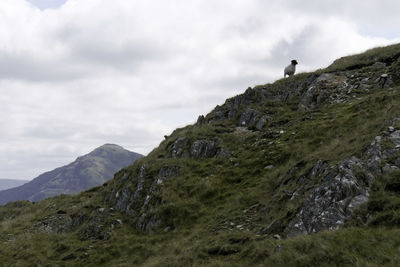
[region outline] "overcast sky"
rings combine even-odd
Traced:
[[[106,143],[114,143],[136,152],[147,154],[161,142],[164,135],[169,134],[175,129],[195,122],[198,115],[207,113],[227,98],[243,92],[249,86],[271,82],[282,77],[283,68],[294,58],[299,62],[298,72],[315,70],[327,66],[336,58],[377,46],[400,42],[400,0],[326,0],[322,1],[290,0],[129,0],[0,0],[0,178],[19,179],[31,179],[42,173],[64,165]]]

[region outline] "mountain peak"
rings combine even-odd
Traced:
[[[123,147],[116,144],[113,144],[107,143],[97,148],[101,148],[105,149],[110,148],[120,149],[124,149]]]
[[[120,169],[131,164],[143,155],[129,151],[118,145],[112,144],[105,144],[95,149],[91,152],[83,156],[78,157],[75,161],[67,165],[41,175],[29,182],[21,186],[13,188],[8,190],[0,191],[0,204],[4,204],[11,201],[22,200],[29,200],[36,201],[53,196],[61,194],[70,194],[77,193],[102,184],[112,178],[113,174]]]

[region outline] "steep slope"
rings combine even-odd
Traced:
[[[19,186],[20,186],[30,181],[28,180],[22,180],[4,179],[0,179],[0,190],[4,190]]]
[[[116,145],[107,144],[98,148],[86,155],[79,157],[73,162],[67,165],[42,174],[28,183],[18,187],[2,191],[0,191],[0,204],[4,204],[12,201],[21,200],[25,200],[38,201],[50,197],[62,194],[74,194],[102,184],[111,178],[115,172],[124,167],[131,164],[136,160],[141,157],[141,155],[124,149]]]
[[[330,67],[311,73],[302,73],[286,79],[248,89],[242,94],[227,100],[206,116],[200,116],[196,124],[176,130],[148,155],[116,173],[113,179],[101,186],[74,196],[61,196],[36,203],[20,202],[12,203],[0,208],[0,259],[4,264],[69,265],[150,266],[366,266],[400,266],[400,169],[400,45],[393,45],[337,60]]]
[[[210,205],[203,206],[212,199],[211,206],[238,211],[248,210],[256,204],[269,212],[268,216],[257,217],[253,220],[243,216],[233,224],[254,232],[292,236],[303,233],[315,233],[323,230],[340,228],[351,218],[355,209],[368,201],[370,188],[375,179],[382,174],[396,171],[400,167],[393,157],[397,157],[400,141],[397,129],[400,118],[395,102],[397,96],[392,87],[400,83],[399,48],[399,44],[382,51],[393,51],[387,55],[375,49],[374,60],[342,64],[340,59],[325,71],[298,75],[294,78],[281,80],[275,83],[247,89],[245,93],[228,100],[205,117],[200,116],[196,125],[177,130],[149,155],[144,163],[136,165],[119,173],[112,182],[112,190],[107,199],[112,206],[130,216],[138,229],[151,232],[160,227],[177,228],[181,222],[175,221],[180,217],[186,221],[190,217],[198,218],[197,213],[205,208],[202,217],[215,215],[215,210],[209,210]],[[241,193],[241,205],[225,205],[235,201],[239,189]],[[184,184],[192,188],[186,192]],[[172,212],[174,221],[167,217]],[[167,190],[161,188],[169,188],[168,195],[164,195]],[[172,180],[164,186],[165,180]]]

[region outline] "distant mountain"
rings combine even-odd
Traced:
[[[9,202],[20,200],[26,200],[37,201],[54,196],[62,194],[74,194],[102,184],[113,177],[113,174],[122,168],[131,164],[143,155],[137,153],[131,152],[117,145],[107,144],[98,148],[86,155],[79,157],[73,162],[67,165],[42,174],[26,184],[6,190],[0,191],[0,204],[5,204]]]
[[[4,190],[19,186],[20,186],[30,181],[28,180],[22,180],[4,179],[0,179],[0,190]]]

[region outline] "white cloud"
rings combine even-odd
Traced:
[[[0,177],[27,179],[64,164],[104,143],[116,143],[140,153],[147,153],[174,129],[195,121],[198,115],[209,112],[215,105],[253,85],[270,82],[282,76],[282,69],[292,57],[299,60],[298,71],[307,71],[327,66],[337,57],[361,51],[371,47],[399,41],[397,33],[399,4],[395,1],[368,0],[361,4],[357,1],[322,1],[312,4],[302,1],[220,0],[216,1],[192,0],[137,0],[133,1],[69,0],[58,9],[45,9],[52,6],[44,0],[34,0],[40,9],[23,0],[1,0],[0,33],[2,40],[0,47],[0,156]]]

